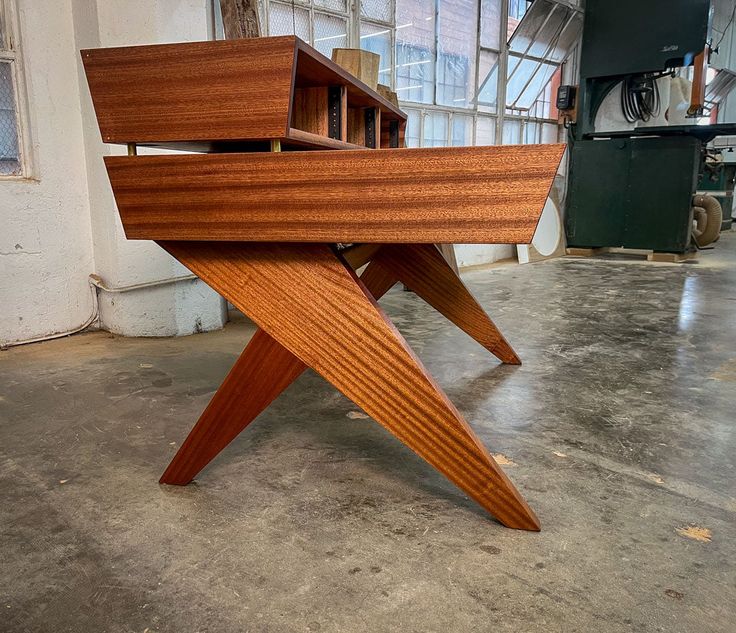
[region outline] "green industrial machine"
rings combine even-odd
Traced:
[[[691,237],[693,222],[692,200],[704,169],[705,145],[717,136],[736,134],[736,124],[703,125],[678,125],[636,128],[624,131],[596,131],[596,115],[607,96],[617,89],[621,94],[621,110],[629,122],[644,121],[656,114],[657,79],[673,69],[701,63],[708,43],[711,13],[710,0],[587,0],[581,54],[581,72],[576,121],[570,127],[569,193],[566,207],[565,228],[569,247],[619,247],[678,253],[683,253],[694,248]]]

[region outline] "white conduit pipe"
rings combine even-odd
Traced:
[[[181,281],[185,281],[197,279],[195,275],[191,274],[143,283],[117,287],[110,287],[105,285],[101,277],[95,274],[91,274],[88,279],[92,294],[93,308],[90,317],[81,325],[67,331],[46,335],[25,340],[6,343],[0,341],[0,350],[5,350],[17,346],[52,340],[72,335],[81,332],[91,326],[99,317],[99,303],[96,289],[100,289],[106,292],[119,293],[171,284]]]

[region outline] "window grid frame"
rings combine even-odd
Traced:
[[[435,49],[432,53],[432,63],[434,67],[434,75],[431,87],[425,87],[430,91],[431,104],[399,98],[401,108],[420,112],[420,147],[424,147],[424,121],[428,112],[442,112],[448,115],[447,137],[446,142],[448,146],[452,143],[453,114],[472,116],[472,143],[475,144],[477,136],[477,122],[479,118],[487,118],[496,122],[495,144],[503,144],[503,121],[507,119],[520,122],[520,139],[524,138],[526,126],[531,123],[537,124],[540,131],[545,123],[560,126],[556,119],[537,115],[540,107],[548,112],[552,96],[547,100],[546,92],[542,93],[527,113],[515,112],[497,105],[495,113],[480,110],[477,103],[471,103],[469,107],[441,105],[437,103],[440,88],[438,84],[441,58],[438,48],[440,9],[440,0],[433,0]],[[295,0],[295,5],[309,12],[310,45],[314,40],[314,13],[321,13],[347,19],[347,39],[349,47],[360,47],[361,24],[388,29],[390,36],[390,87],[395,90],[398,83],[398,58],[396,28],[396,0],[390,0],[393,21],[384,21],[374,18],[369,18],[361,16],[361,0],[347,0],[345,12],[315,5],[314,0]],[[476,61],[470,82],[475,79],[473,88],[475,92],[481,79],[478,61],[482,50],[501,56],[509,56],[506,32],[506,21],[502,19],[499,23],[501,50],[482,46],[480,36],[482,3],[478,1],[476,51]],[[262,0],[266,33],[270,33],[270,6],[272,1],[289,6],[289,0]],[[505,102],[505,90],[501,91],[501,72],[497,72],[497,102],[503,96]],[[501,0],[501,16],[508,15],[511,0]],[[563,73],[568,70],[566,61],[555,65],[563,68]],[[527,56],[535,61],[550,62],[543,58]]]
[[[3,25],[4,40],[0,40],[0,63],[9,63],[13,91],[15,123],[18,149],[18,159],[19,169],[17,173],[9,174],[0,174],[0,181],[27,180],[34,178],[30,159],[31,153],[31,147],[29,135],[27,99],[22,58],[20,52],[20,40],[17,8],[14,0],[0,0],[0,19]]]
[[[294,6],[299,9],[306,10],[308,14],[309,34],[309,40],[307,43],[314,48],[314,33],[315,13],[341,18],[346,20],[346,38],[348,47],[353,47],[355,40],[355,32],[354,23],[356,8],[359,12],[359,2],[346,0],[346,8],[345,12],[326,7],[315,6],[314,0],[294,0]],[[272,0],[262,0],[265,26],[264,30],[266,35],[271,35],[270,24],[271,8]],[[292,3],[287,0],[273,0],[274,4],[283,5],[290,8]]]

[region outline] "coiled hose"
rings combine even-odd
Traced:
[[[723,214],[721,205],[716,198],[710,195],[697,195],[693,197],[694,219],[696,223],[693,233],[697,246],[701,248],[706,246],[716,241],[720,236],[720,232]]]
[[[660,112],[660,95],[657,81],[657,77],[633,76],[627,76],[621,83],[621,108],[626,119],[630,124],[639,121],[648,121],[652,118],[658,116]]]

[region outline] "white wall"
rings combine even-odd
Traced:
[[[102,145],[79,55],[79,48],[210,39],[211,15],[209,0],[129,0],[120,3],[107,0],[17,0],[20,21],[21,53],[27,80],[30,125],[36,180],[0,181],[0,306],[0,342],[7,343],[72,329],[85,321],[94,310],[88,280],[91,272],[100,275],[108,287],[121,288],[187,276],[189,272],[153,243],[125,240],[103,164],[103,154],[126,150]],[[224,301],[200,281],[185,280],[137,290],[110,293],[99,290],[100,326],[120,334],[135,336],[180,335],[222,327],[226,318]]]
[[[85,142],[90,159],[87,165],[92,227],[97,270],[108,286],[117,288],[186,276],[188,271],[151,241],[126,241],[117,212],[113,212],[114,202],[101,157],[107,153],[125,154],[126,148],[102,144],[82,68],[81,62],[78,66],[79,82],[83,86],[81,104],[85,126]],[[110,2],[106,0],[72,0],[77,49],[211,39],[212,28],[210,3],[206,0],[128,0],[124,2]],[[222,327],[226,319],[225,302],[202,282],[181,281],[169,285],[126,292],[100,293],[100,308],[103,326],[114,332],[131,336],[160,336],[188,334]]]
[[[483,244],[461,244],[455,246],[455,251],[458,267],[463,268],[467,267],[487,264],[506,259],[513,258],[516,256],[516,249],[514,245],[502,244],[491,245]]]
[[[93,304],[87,278],[94,269],[93,253],[86,180],[85,157],[77,78],[77,53],[75,49],[71,12],[64,1],[46,2],[23,0],[18,3],[21,41],[30,108],[29,132],[33,145],[32,160],[35,179],[0,180],[0,342],[8,342],[66,330],[81,324],[92,314]]]

